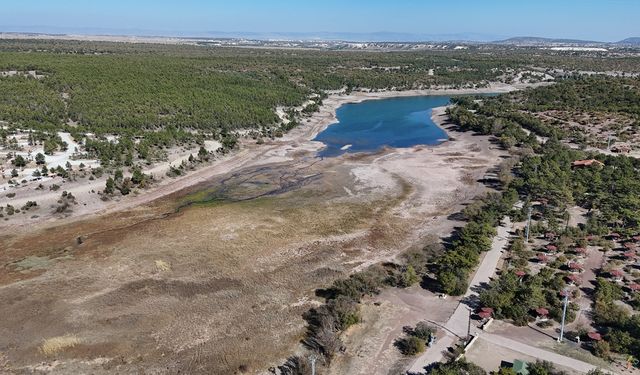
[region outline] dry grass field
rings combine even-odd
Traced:
[[[428,235],[447,235],[454,224],[446,218],[484,189],[475,181],[499,161],[500,152],[492,148],[485,137],[458,136],[456,141],[434,149],[387,150],[370,156],[354,155],[322,160],[300,158],[296,160],[241,169],[133,209],[14,233],[4,233],[0,238],[0,317],[0,364],[10,373],[29,373],[45,371],[52,373],[201,373],[205,374],[258,373],[278,364],[298,349],[306,326],[301,314],[320,301],[313,292],[359,268],[392,258],[410,246],[419,246]]]

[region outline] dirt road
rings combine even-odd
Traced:
[[[430,348],[413,362],[410,369],[411,372],[420,372],[425,367],[433,363],[442,361],[444,357],[443,352],[459,338],[466,338],[469,325],[470,308],[467,304],[469,300],[472,302],[478,298],[478,290],[491,281],[491,278],[495,273],[498,262],[502,254],[507,248],[509,241],[509,232],[512,228],[512,223],[507,216],[497,230],[497,234],[494,238],[490,251],[486,253],[471,282],[469,288],[454,312],[444,325],[444,337],[439,337],[434,347]],[[471,323],[471,335],[476,334],[476,327]]]

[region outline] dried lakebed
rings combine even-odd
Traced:
[[[134,373],[141,371],[164,373],[232,373],[243,367],[255,374],[277,363],[296,350],[306,326],[301,314],[318,303],[314,290],[367,265],[391,259],[410,246],[420,246],[428,235],[447,235],[455,224],[447,217],[485,188],[475,181],[499,162],[501,154],[486,138],[451,131],[455,140],[433,148],[418,146],[398,149],[388,148],[369,154],[349,153],[329,158],[318,158],[315,142],[282,145],[284,158],[278,162],[251,166],[228,173],[138,207],[77,222],[32,230],[26,233],[3,233],[0,239],[0,317],[0,362],[9,372],[28,373],[41,370],[56,373]]]

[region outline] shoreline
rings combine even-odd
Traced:
[[[331,119],[328,123],[321,125],[316,124],[310,129],[306,129],[305,134],[312,130],[316,133],[306,139],[311,142],[314,137],[331,125],[339,122],[336,116],[336,112],[339,107],[346,104],[356,104],[371,100],[380,100],[394,98],[426,96],[448,96],[463,95],[486,94],[501,94],[547,85],[550,83],[524,84],[514,84],[490,83],[488,87],[476,88],[462,88],[458,89],[450,88],[423,89],[405,90],[369,91],[355,91],[349,94],[339,93],[330,94],[324,101],[319,111],[313,114],[309,120],[313,120],[316,117],[327,117],[327,113],[322,113],[328,111]],[[297,130],[305,125],[304,121],[301,125],[293,129],[284,136],[283,139],[292,134]]]
[[[496,93],[506,93],[532,87],[538,85],[492,83],[488,87],[455,89],[450,88],[397,91],[393,90],[372,92],[356,91],[348,94],[338,93],[330,94],[318,111],[307,118],[303,118],[300,125],[285,134],[282,138],[271,140],[259,146],[252,141],[244,140],[240,141],[240,149],[222,158],[181,177],[164,180],[135,196],[120,197],[120,201],[110,201],[99,207],[84,207],[81,213],[63,218],[45,217],[40,220],[27,219],[0,223],[0,228],[17,230],[22,233],[59,226],[104,215],[133,209],[186,189],[215,177],[241,168],[291,160],[296,157],[292,154],[298,151],[315,152],[322,148],[323,144],[312,140],[330,125],[339,122],[336,115],[337,109],[344,104],[359,103],[370,100],[380,100],[398,97],[464,95]],[[451,138],[449,132],[435,119],[432,111],[432,120]],[[427,147],[441,147],[451,141],[447,140],[437,145]]]

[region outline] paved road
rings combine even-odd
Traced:
[[[453,335],[466,338],[469,318],[469,310],[467,305],[460,303],[454,312],[444,325],[445,329],[445,336],[439,337],[435,345],[415,360],[410,369],[411,372],[420,372],[425,367],[435,362],[443,361],[443,353],[453,342],[457,338]],[[495,273],[498,262],[503,252],[507,247],[509,240],[509,232],[513,226],[510,220],[507,216],[497,230],[497,235],[493,240],[491,250],[486,253],[470,284],[470,287],[462,300],[478,295],[476,289],[489,282],[491,278]],[[474,327],[472,324],[472,335],[474,332]]]
[[[536,358],[552,362],[557,365],[572,369],[582,373],[586,373],[597,368],[597,367],[588,363],[568,357],[529,345],[494,334],[484,332],[479,335],[479,340],[483,340],[492,344],[504,347],[511,350]]]
[[[444,326],[444,336],[438,338],[437,343],[416,359],[410,368],[410,372],[421,372],[427,366],[443,360],[445,351],[454,343],[457,337],[466,337],[467,333],[469,314],[468,306],[461,302]],[[479,335],[479,339],[500,346],[543,360],[549,361],[561,366],[585,373],[596,368],[591,364],[513,340],[498,335],[477,331],[472,323],[471,330],[473,335]],[[498,228],[497,235],[493,240],[491,250],[486,254],[472,280],[469,288],[463,299],[471,298],[478,295],[478,288],[489,282],[491,278],[495,273],[497,265],[502,254],[507,248],[509,241],[509,231],[513,228],[508,216]]]

